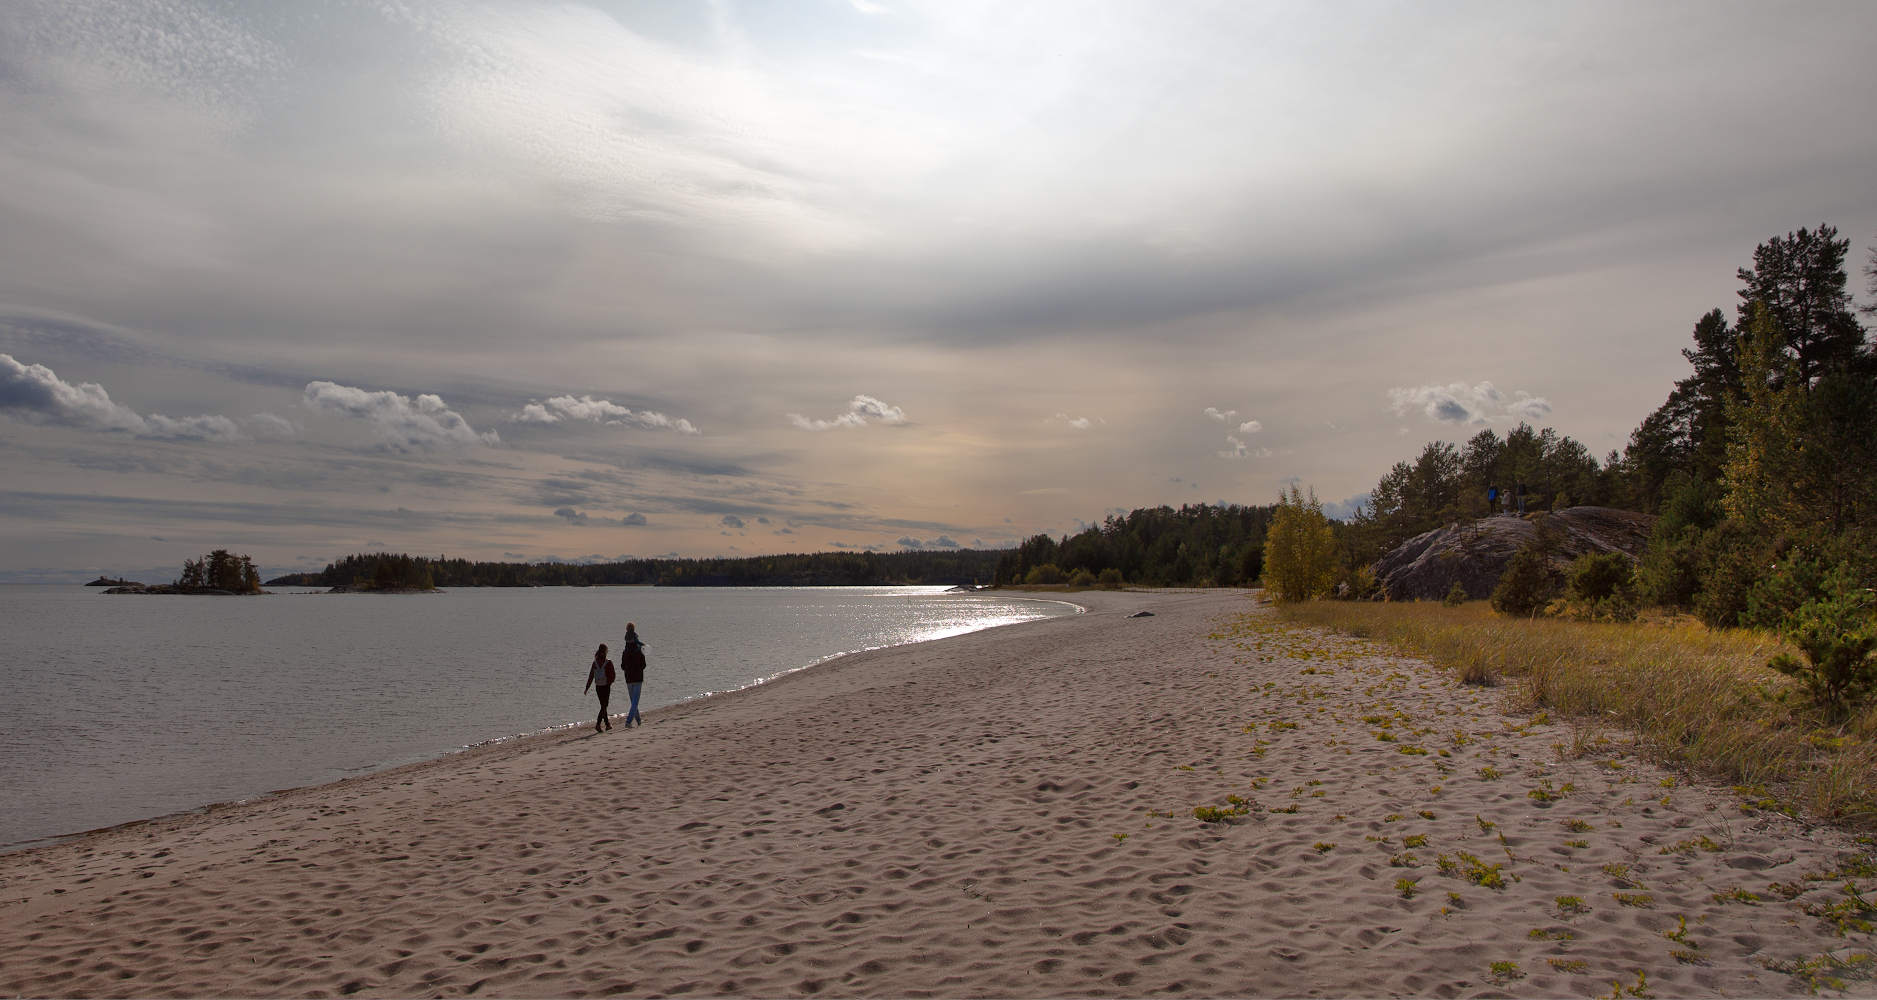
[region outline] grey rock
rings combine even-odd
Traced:
[[[1487,517],[1467,524],[1455,523],[1413,537],[1375,562],[1371,568],[1387,600],[1441,600],[1457,582],[1472,600],[1489,598],[1512,555],[1537,536],[1540,519],[1556,532],[1557,540],[1549,562],[1560,575],[1579,555],[1617,551],[1635,558],[1643,553],[1655,520],[1655,516],[1609,508],[1588,506],[1516,517]]]

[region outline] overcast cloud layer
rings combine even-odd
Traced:
[[[1293,480],[1334,501],[1355,496],[1424,443],[1532,421],[1609,452],[1687,370],[1678,353],[1700,313],[1733,304],[1734,271],[1766,237],[1823,222],[1839,226],[1860,262],[1877,235],[1875,7],[1842,5],[995,4],[966,2],[192,3],[187,0],[15,0],[0,10],[0,580],[164,572],[212,546],[245,550],[274,572],[373,547],[498,559],[996,546],[1145,504],[1268,501]]]

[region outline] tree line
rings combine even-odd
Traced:
[[[1485,430],[1461,445],[1432,441],[1414,461],[1397,463],[1378,484],[1360,513],[1335,527],[1340,564],[1333,578],[1359,591],[1364,566],[1417,533],[1487,514],[1486,487],[1527,483],[1529,510],[1595,504],[1660,515],[1645,553],[1627,584],[1638,603],[1690,609],[1711,627],[1758,626],[1797,635],[1825,616],[1841,623],[1840,635],[1868,628],[1872,588],[1877,586],[1877,353],[1859,316],[1846,269],[1849,241],[1827,225],[1774,237],[1756,247],[1749,267],[1741,267],[1733,317],[1716,308],[1698,317],[1685,356],[1692,370],[1632,433],[1626,447],[1598,462],[1578,441],[1521,424],[1503,437]],[[1535,601],[1566,582],[1537,580],[1530,565],[1520,564]],[[1877,299],[1877,249],[1863,270]]]
[[[613,585],[720,586],[954,585],[990,583],[1001,552],[963,549],[949,551],[865,552],[830,552],[731,558],[679,559],[637,559],[586,565],[548,561],[529,563],[479,561],[385,553],[360,553],[337,560],[320,572],[287,574],[268,581],[270,586],[365,586],[380,589],[424,589],[428,587],[512,587]]]
[[[1058,540],[1047,534],[1034,535],[998,559],[994,579],[997,584],[1124,583],[1157,586],[1235,586],[1255,583],[1262,573],[1264,537],[1275,507],[1200,504],[1137,509]]]

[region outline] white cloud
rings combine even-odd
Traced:
[[[145,417],[149,430],[140,436],[197,440],[222,443],[244,440],[235,422],[224,416],[214,415],[174,418],[156,414]]]
[[[1402,415],[1410,408],[1419,408],[1429,421],[1459,425],[1482,425],[1501,418],[1531,421],[1541,420],[1551,413],[1551,405],[1547,400],[1519,390],[1510,401],[1488,380],[1471,386],[1458,382],[1443,386],[1431,385],[1412,388],[1392,388],[1388,393],[1396,416]]]
[[[406,451],[465,446],[479,443],[494,445],[501,443],[496,431],[476,433],[464,417],[448,408],[438,395],[420,394],[415,400],[390,391],[371,392],[326,381],[313,381],[306,386],[303,397],[307,406],[316,411],[368,422],[388,445],[400,451]]]
[[[1220,451],[1219,455],[1224,458],[1231,459],[1243,458],[1249,453],[1249,449],[1245,442],[1229,434],[1226,439],[1231,448],[1228,450]]]
[[[1239,425],[1238,430],[1239,434],[1252,434],[1260,432],[1263,428],[1261,422],[1254,420],[1250,420]]]
[[[166,438],[225,443],[244,439],[235,423],[227,417],[214,415],[174,418],[155,414],[145,417],[111,400],[106,390],[98,383],[66,383],[44,365],[23,365],[10,355],[0,353],[0,412],[25,423],[134,434],[146,438]]]
[[[632,425],[648,429],[668,429],[687,434],[701,434],[687,419],[673,419],[655,411],[635,411],[603,399],[595,399],[589,395],[578,397],[567,395],[548,399],[545,403],[528,403],[511,420],[528,423],[557,423],[568,420],[598,423],[610,426]]]
[[[562,507],[554,511],[554,515],[565,519],[572,523],[577,523],[588,519],[588,515],[577,511],[570,507]]]
[[[1207,417],[1220,422],[1228,422],[1237,415],[1237,411],[1233,410],[1221,411],[1213,407],[1207,407],[1204,412]]]
[[[641,513],[634,512],[621,518],[620,523],[623,526],[645,526],[648,522],[647,518]]]
[[[929,543],[935,547],[946,548],[960,548],[961,544],[943,533]]]
[[[919,549],[923,548],[925,544],[922,540],[909,536],[902,536],[896,540],[896,544],[909,548],[915,549]]]
[[[1070,418],[1066,413],[1058,413],[1044,422],[1049,423],[1060,421],[1072,429],[1087,430],[1093,426],[1094,422],[1091,418],[1084,417]]]
[[[251,431],[258,437],[285,438],[293,438],[298,436],[300,430],[292,422],[271,413],[263,412],[252,415],[246,422]]]
[[[812,420],[797,413],[786,414],[793,425],[803,430],[818,431],[840,428],[866,426],[868,417],[876,418],[885,424],[900,424],[906,422],[904,411],[899,407],[890,405],[874,397],[862,394],[856,396],[849,404],[849,412],[839,415],[832,420]]]

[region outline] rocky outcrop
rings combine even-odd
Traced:
[[[120,578],[114,579],[101,575],[99,578],[84,585],[88,587],[143,587],[141,583]]]
[[[1550,562],[1560,573],[1579,555],[1616,551],[1638,558],[1647,544],[1655,516],[1603,507],[1573,507],[1562,511],[1514,517],[1491,517],[1465,524],[1456,523],[1413,537],[1370,566],[1387,600],[1440,600],[1459,582],[1471,600],[1489,598],[1511,556],[1538,534],[1538,522],[1542,520],[1556,534]]]

